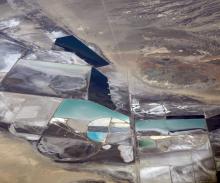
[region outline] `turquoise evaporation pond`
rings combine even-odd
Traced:
[[[161,129],[169,131],[185,130],[190,129],[205,129],[206,131],[207,127],[206,120],[204,119],[166,119],[162,119],[160,120],[139,120],[135,122],[135,125],[136,131],[142,131],[150,129]]]
[[[84,120],[91,121],[102,118],[116,118],[124,121],[129,122],[129,117],[125,115],[107,108],[94,102],[88,101],[89,100],[73,99],[64,99],[62,103],[59,106],[54,115],[55,118],[67,118]]]
[[[96,142],[104,142],[106,140],[108,133],[102,132],[87,132],[87,137],[92,140]]]

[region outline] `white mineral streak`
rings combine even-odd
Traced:
[[[47,32],[47,35],[49,38],[50,39],[55,42],[55,41],[57,38],[67,36],[64,32],[60,31],[53,31],[51,32]]]
[[[140,177],[145,180],[148,179],[152,179],[163,174],[169,174],[169,167],[167,166],[163,166],[159,167],[146,167],[141,169],[140,172]]]
[[[46,51],[40,50],[36,50],[36,52],[32,53],[31,54],[26,56],[26,59],[37,60],[41,60],[47,62],[51,62],[67,64],[85,65],[89,65],[86,62],[75,54],[71,52],[59,51],[50,50]]]
[[[101,147],[106,150],[107,150],[111,148],[111,145],[108,144]]]
[[[13,28],[19,25],[20,23],[21,22],[17,19],[13,18],[14,19],[5,20],[0,22],[0,30],[8,28]]]
[[[39,140],[40,139],[40,135],[38,135],[27,133],[17,133],[16,129],[14,128],[14,124],[11,124],[9,128],[9,132],[14,135],[18,137],[33,141]]]
[[[4,62],[6,66],[2,69],[0,69],[1,72],[8,72],[17,61],[21,56],[21,53],[10,53],[6,54],[6,55],[2,57],[2,61]]]
[[[133,147],[132,146],[124,145],[120,145],[119,144],[118,149],[120,152],[120,154],[124,161],[125,162],[127,163],[133,161]]]

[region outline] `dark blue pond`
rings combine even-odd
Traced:
[[[73,52],[78,56],[83,59],[89,64],[95,67],[100,67],[104,66],[109,65],[109,62],[105,60],[105,59],[100,56],[86,45],[80,41],[80,40],[73,36],[64,36],[66,37],[57,38],[55,42],[55,45],[57,45],[63,48],[67,51]]]

